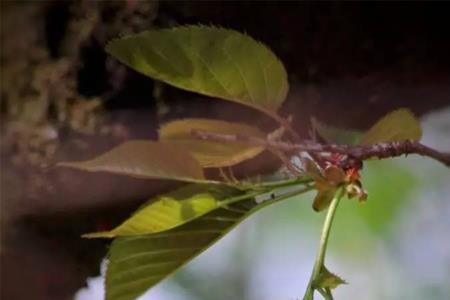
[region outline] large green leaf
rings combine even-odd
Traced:
[[[274,115],[286,97],[288,89],[287,75],[283,65],[278,59],[267,47],[248,36],[237,31],[220,28],[203,26],[184,26],[170,29],[152,30],[114,40],[107,45],[106,51],[130,67],[148,76],[162,81],[179,88],[244,104],[264,112],[270,115]]]
[[[421,139],[422,131],[420,123],[411,111],[405,108],[399,109],[389,113],[382,118],[369,129],[364,135],[360,143],[364,145],[369,145],[384,142],[411,140],[417,141]]]
[[[252,198],[221,207],[203,216],[183,225],[165,232],[153,234],[116,238],[112,244],[110,251],[108,267],[106,275],[106,300],[128,300],[135,299],[149,289],[173,273],[182,266],[201,253],[218,240],[248,216],[261,208],[279,200],[271,198],[274,194],[258,196],[258,201]],[[284,196],[287,197],[307,191],[302,188],[292,189],[292,186]],[[276,197],[283,197],[282,194],[276,194]]]
[[[257,203],[253,201],[248,201],[246,206],[236,204],[231,208],[221,208],[182,226],[163,233],[130,237],[121,237],[116,239],[111,246],[106,281],[106,300],[117,300],[134,299],[175,271],[180,267],[202,252],[236,225],[245,217]]]
[[[176,227],[195,219],[219,207],[220,201],[226,198],[228,199],[239,192],[232,187],[194,184],[186,186],[164,195],[162,195],[150,200],[148,205],[139,210],[132,216],[117,227],[109,231],[90,233],[83,236],[89,238],[112,238],[118,236],[125,236],[138,235],[162,232]]]
[[[91,160],[78,162],[72,162],[60,163],[59,165],[90,171],[101,171],[142,178],[172,179],[193,182],[201,182],[206,181],[202,168],[199,164],[188,152],[167,143],[139,140],[124,143],[101,155]]]
[[[184,119],[168,123],[162,126],[159,132],[161,140],[169,140],[175,143],[179,147],[184,149],[191,153],[194,158],[199,162],[202,167],[222,167],[231,166],[252,158],[261,153],[265,149],[260,146],[253,146],[243,143],[228,143],[208,141],[203,141],[192,137],[191,132],[194,129],[223,134],[242,134],[255,137],[265,138],[265,134],[257,128],[244,124],[214,120],[202,119]]]

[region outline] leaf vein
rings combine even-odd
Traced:
[[[268,84],[266,71],[266,67],[263,67],[262,60],[261,62],[260,52],[257,52],[256,56],[256,60],[261,71],[263,76],[264,81],[265,93],[266,97],[265,102],[268,103],[269,103],[270,99],[269,98]],[[260,46],[262,46],[261,44]]]
[[[138,257],[142,257],[144,256],[157,254],[175,252],[183,252],[194,251],[202,249],[204,247],[188,247],[184,248],[171,248],[160,250],[141,252],[139,252],[132,255],[130,255],[124,258],[119,260],[113,261],[110,263],[117,264],[122,263],[129,260],[134,259]]]
[[[203,65],[208,72],[212,75],[214,79],[221,87],[225,92],[229,98],[233,98],[233,96],[230,92],[221,81],[217,76],[217,74],[213,71],[199,54],[194,51],[191,52],[195,55],[196,55],[199,60]]]
[[[229,53],[226,48],[223,47],[222,49],[224,54],[227,56],[230,61],[234,64],[237,69],[240,76],[244,83],[245,88],[247,92],[250,97],[251,102],[256,103],[256,102],[253,96],[250,91],[247,81],[244,76],[240,67],[239,64],[237,64]]]
[[[117,278],[118,277],[124,276],[124,274],[127,274],[143,270],[166,265],[170,266],[175,264],[179,264],[183,263],[184,259],[180,260],[174,260],[161,262],[157,263],[151,262],[144,263],[136,267],[127,269],[122,269],[117,270],[114,274],[114,276],[110,276],[110,281]],[[151,274],[153,275],[149,275],[149,277],[158,275],[160,274]]]

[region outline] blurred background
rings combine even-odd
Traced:
[[[147,1],[83,1],[2,1],[0,11],[1,177],[1,198],[0,299],[102,299],[100,263],[107,250],[107,242],[80,239],[80,234],[113,226],[122,220],[149,196],[166,191],[176,186],[173,182],[139,180],[104,174],[94,174],[55,168],[55,162],[90,158],[124,141],[135,138],[155,139],[159,123],[183,117],[203,117],[251,123],[267,130],[275,126],[272,121],[252,110],[231,103],[212,100],[158,83],[125,67],[106,55],[103,49],[106,42],[112,38],[148,29],[187,24],[213,24],[245,32],[268,45],[284,62],[289,75],[290,95],[282,111],[294,115],[294,126],[306,138],[311,115],[330,125],[364,130],[387,112],[400,107],[408,107],[423,120],[425,145],[450,152],[450,52],[448,4],[440,2],[386,3],[311,2]],[[365,164],[362,181],[369,192],[369,201],[363,205],[350,201],[342,201],[332,233],[327,266],[350,283],[336,289],[336,299],[448,299],[450,292],[450,203],[449,170],[426,158],[412,156],[388,161],[375,161]],[[144,299],[301,299],[312,268],[323,216],[312,211],[310,194],[263,209],[174,276],[149,292]],[[253,161],[237,166],[235,172],[242,176],[270,172],[278,168],[276,160],[264,155]]]

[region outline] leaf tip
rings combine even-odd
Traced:
[[[322,266],[322,269],[319,276],[316,279],[314,283],[315,286],[321,288],[325,288],[334,289],[340,285],[343,284],[348,284],[346,281],[337,275],[331,272],[324,266]]]

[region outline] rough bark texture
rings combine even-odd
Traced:
[[[342,3],[238,2],[218,1],[211,2],[141,1],[86,1],[1,2],[1,161],[2,165],[1,188],[1,299],[69,299],[83,283],[87,274],[95,274],[98,262],[106,249],[103,243],[79,239],[81,233],[114,225],[148,196],[173,187],[173,183],[150,182],[102,174],[87,174],[75,171],[53,169],[54,162],[89,158],[129,138],[154,138],[159,122],[182,117],[204,117],[244,121],[266,128],[273,128],[274,124],[259,113],[230,103],[211,101],[200,96],[160,85],[120,65],[104,53],[103,46],[110,38],[156,26],[168,26],[191,23],[213,24],[241,30],[269,45],[287,66],[292,90],[283,112],[293,115],[295,128],[305,137],[311,115],[329,124],[344,127],[367,128],[384,113],[405,105],[419,115],[450,104],[450,43],[445,30],[450,27],[444,3]],[[245,163],[237,168],[236,174],[247,174],[273,167],[273,161],[261,157],[253,162]]]

